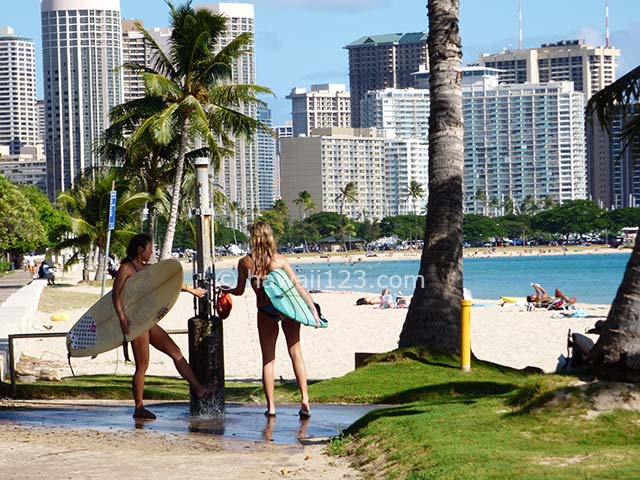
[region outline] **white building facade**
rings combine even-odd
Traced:
[[[291,100],[292,104],[293,136],[309,136],[314,128],[351,128],[351,113],[350,96],[344,84],[318,84],[312,85],[309,92],[306,88],[298,87],[294,88],[286,98]]]
[[[500,208],[488,209],[488,202],[503,204],[509,196],[517,206],[530,196],[539,202],[550,196],[557,202],[587,198],[585,133],[583,116],[584,95],[574,91],[572,82],[555,82],[543,84],[498,85],[499,70],[479,67],[470,67],[463,70],[463,103],[465,152],[464,175],[464,212],[497,215],[504,213]],[[370,92],[363,99],[361,111],[364,124],[379,129],[387,139],[414,139],[424,141],[424,152],[428,152],[429,92],[423,89],[389,90]],[[422,183],[419,176],[428,171],[428,154],[416,153],[412,155],[396,148],[390,160],[386,184],[393,186],[388,195],[391,214],[402,211],[406,200],[404,189],[414,178]],[[488,199],[485,203],[477,199],[479,191]],[[428,181],[427,173],[423,184],[426,192]],[[416,158],[422,158],[422,163],[416,163]]]
[[[34,150],[38,143],[38,116],[36,98],[36,82],[35,53],[34,40],[16,35],[12,27],[0,27],[0,145],[9,147],[9,154],[18,155],[25,152],[25,146]]]
[[[122,56],[124,64],[131,63],[142,65],[150,66],[150,53],[147,48],[144,36],[138,29],[136,25],[143,22],[135,19],[122,20]],[[125,102],[145,96],[145,87],[144,82],[140,73],[124,68],[122,72],[123,76],[123,94]]]
[[[282,197],[291,211],[298,210],[293,202],[301,191],[308,190],[319,211],[340,212],[339,192],[350,182],[355,182],[357,189],[357,198],[355,202],[344,204],[343,213],[352,219],[381,219],[386,215],[385,164],[385,140],[375,135],[375,131],[368,129],[332,129],[316,129],[310,137],[295,137],[281,140],[281,178]]]
[[[255,136],[252,140],[237,139],[235,143],[235,157],[223,159],[217,177],[217,181],[223,188],[229,200],[238,202],[245,210],[249,221],[253,219],[259,208],[259,198],[257,194],[259,187],[258,162],[258,140]],[[250,4],[232,3],[197,4],[196,9],[204,8],[228,17],[227,32],[221,36],[219,46],[225,46],[242,33],[250,33],[255,38],[254,6]],[[256,84],[255,40],[254,39],[246,52],[233,62],[233,83],[242,84]],[[242,109],[243,113],[257,119],[257,109],[254,105]]]
[[[108,125],[110,108],[123,102],[121,66],[122,62],[120,0],[42,0],[41,7],[45,107],[46,111],[47,189],[50,198],[54,198],[58,191],[65,190],[73,186],[76,177],[87,169],[98,166],[102,163],[94,151],[94,143]]]
[[[276,199],[278,178],[276,160],[276,139],[268,132],[261,130],[257,132],[258,148],[258,209],[263,210],[270,209],[273,205]],[[258,108],[258,120],[270,128],[272,127],[271,110],[266,106],[259,105]]]

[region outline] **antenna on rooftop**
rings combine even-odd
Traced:
[[[522,22],[522,0],[519,0],[519,10],[518,14],[519,20],[519,49],[522,50],[523,48],[523,43]]]
[[[605,0],[605,15],[606,35],[606,47],[609,48],[610,46],[610,42],[609,21],[609,4],[608,0]]]

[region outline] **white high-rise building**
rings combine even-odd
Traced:
[[[0,27],[0,145],[8,146],[10,155],[20,155],[28,147],[34,151],[38,141],[38,132],[36,96],[36,83],[34,41],[15,34],[14,29],[10,27]]]
[[[235,144],[235,156],[231,158],[226,158],[222,160],[217,179],[225,191],[229,200],[238,202],[246,211],[248,220],[252,220],[259,206],[258,189],[259,182],[258,173],[258,141],[256,136],[253,140],[236,139]],[[233,3],[215,3],[209,4],[196,5],[197,9],[204,8],[225,15],[228,19],[226,34],[220,37],[220,48],[225,46],[242,33],[255,34],[254,17],[254,8],[253,4]],[[233,62],[233,82],[240,84],[256,84],[255,49],[254,39],[246,52]],[[254,105],[241,110],[247,115],[257,119],[257,109]]]
[[[385,143],[385,163],[386,175],[385,179],[386,201],[386,214],[391,216],[411,214],[415,213],[419,215],[423,212],[428,197],[428,144],[426,140],[415,138],[405,138],[403,139],[387,139]],[[424,192],[423,198],[414,200],[409,198],[409,187],[412,181],[420,182]]]
[[[142,65],[150,66],[150,55],[146,46],[144,35],[140,32],[136,26],[137,22],[141,24],[143,22],[135,19],[122,20],[122,58],[124,64],[131,63]],[[141,74],[128,69],[123,69],[123,94],[125,102],[138,98],[144,97],[145,93],[145,86]]]
[[[376,136],[372,129],[330,128],[313,130],[311,136],[281,139],[281,179],[282,197],[291,211],[297,211],[294,201],[301,191],[308,191],[320,211],[340,212],[339,191],[350,182],[355,182],[357,189],[357,199],[354,203],[345,202],[343,213],[351,218],[382,219],[386,211],[385,168],[385,139]]]
[[[259,184],[258,182],[259,210],[265,210],[271,208],[276,199],[277,176],[276,163],[276,140],[272,134],[260,129],[257,133],[258,147],[258,170]],[[271,111],[268,107],[260,105],[258,108],[258,120],[268,127],[272,127]]]
[[[611,83],[616,79],[617,59],[620,55],[620,50],[612,47],[595,47],[588,45],[582,40],[567,40],[553,43],[543,44],[538,48],[515,50],[510,50],[497,54],[482,54],[479,59],[479,66],[500,69],[499,79],[502,84],[525,83],[544,83],[562,81],[572,81],[576,91],[584,92],[586,101],[594,94]]]
[[[120,0],[41,0],[41,11],[43,52],[44,90],[46,114],[47,188],[50,198],[54,198],[57,192],[72,187],[77,176],[87,169],[99,166],[101,162],[93,148],[96,141],[108,125],[110,108],[123,102],[121,66],[122,62]]]
[[[350,95],[344,84],[319,84],[311,86],[311,90],[307,92],[306,88],[298,87],[292,89],[290,94],[286,98],[292,100],[293,136],[309,136],[314,128],[351,128],[351,112]]]
[[[281,159],[280,161],[281,153],[281,139],[289,138],[293,138],[293,125],[289,122],[288,124],[273,127],[275,135],[275,161],[276,183],[275,191],[276,199],[282,198],[281,189]]]
[[[538,202],[549,196],[558,202],[587,198],[585,137],[583,113],[584,109],[584,95],[574,91],[572,82],[557,82],[538,84],[498,85],[499,70],[479,67],[463,68],[463,101],[465,156],[464,171],[464,207],[466,213],[502,214],[499,208],[489,209],[488,204],[481,204],[476,194],[481,191],[488,200],[503,204],[508,196],[518,205],[530,195]],[[429,99],[427,90],[387,90],[367,93],[362,102],[362,122],[384,133],[387,139],[419,139],[426,143],[428,138]],[[411,179],[395,179],[393,171],[403,172],[404,163],[399,163],[388,172],[387,184],[409,185]],[[409,155],[402,157],[400,150],[395,156],[397,162],[406,162],[407,171],[422,171],[407,166],[413,161]],[[399,186],[397,190],[398,212],[403,207],[406,197]],[[395,191],[389,193],[389,203],[393,206]],[[428,159],[423,156],[425,169]]]

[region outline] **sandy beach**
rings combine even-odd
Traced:
[[[606,318],[609,305],[576,304],[587,317],[579,318],[565,317],[563,312],[538,309],[527,311],[525,307],[509,304],[501,307],[498,299],[476,300],[472,310],[472,350],[477,358],[517,368],[536,366],[548,372],[554,372],[561,356],[567,354],[566,341],[568,330],[583,332],[598,320]],[[324,379],[345,375],[354,369],[354,353],[359,352],[379,353],[395,349],[406,314],[407,309],[381,309],[373,305],[356,306],[356,299],[364,295],[360,292],[342,293],[331,292],[313,294],[330,323],[327,329],[302,328],[302,346],[309,378]],[[256,324],[255,294],[248,287],[243,296],[233,298],[233,311],[224,324],[225,374],[228,380],[248,379],[257,380],[261,377],[260,354]],[[96,359],[76,358],[71,361],[76,374],[116,373],[123,374],[133,373],[133,365],[124,363],[121,349],[99,355]],[[62,377],[72,374],[66,364],[66,352],[64,338],[29,340],[23,354],[56,363]],[[182,293],[177,303],[160,324],[166,329],[187,329],[187,320],[193,315],[193,301],[190,295]],[[52,325],[51,331],[66,332],[87,309],[65,310],[62,306],[60,311],[68,314],[68,320],[51,322],[52,314],[39,311],[34,326],[35,330],[42,329],[42,325]],[[164,375],[177,375],[172,362],[163,355],[152,349],[149,374]],[[283,334],[278,343],[276,373],[286,379],[294,378],[287,354]],[[59,288],[99,294],[100,288],[80,285]],[[187,335],[175,335],[174,339],[186,354],[188,350]],[[65,281],[74,281],[73,275]]]

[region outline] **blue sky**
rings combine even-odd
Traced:
[[[257,83],[271,88],[276,94],[276,99],[267,99],[272,109],[275,124],[282,124],[290,118],[290,101],[284,99],[293,86],[307,86],[313,83],[348,83],[348,55],[343,46],[362,36],[374,34],[427,31],[426,0],[256,0],[252,1],[236,0],[240,3],[254,3],[256,10]],[[522,0],[524,47],[530,47],[562,39],[584,38],[592,44],[604,45],[604,0]],[[518,44],[517,0],[461,0],[461,30],[465,63],[475,61],[481,52],[497,52],[504,48],[516,48]],[[611,43],[622,50],[618,74],[622,74],[640,64],[640,0],[609,0]],[[16,33],[36,39],[38,75],[41,75],[40,31],[40,0],[9,1],[4,0],[0,24],[15,27]],[[163,0],[120,0],[122,17],[143,19],[146,27],[167,26],[168,10]],[[42,98],[42,80],[38,77],[38,96]],[[214,3],[197,0],[194,4]]]

